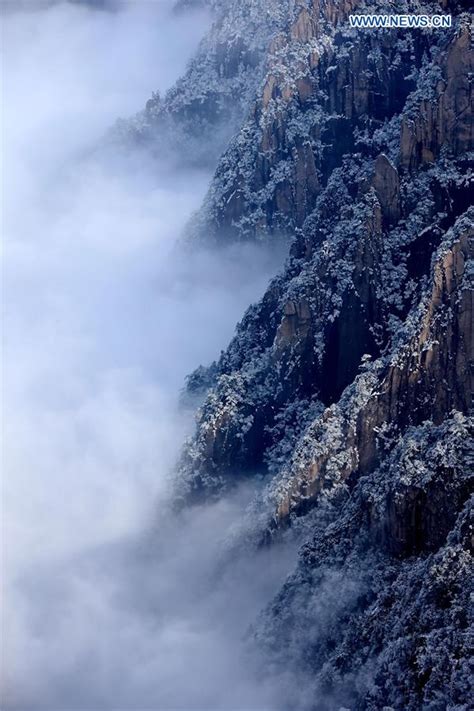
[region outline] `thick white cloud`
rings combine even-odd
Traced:
[[[210,362],[226,344],[244,307],[262,292],[275,263],[263,253],[243,249],[183,256],[175,247],[180,231],[202,199],[210,175],[202,171],[176,172],[154,160],[106,163],[88,152],[118,115],[134,113],[157,87],[163,91],[180,75],[208,20],[204,15],[170,16],[170,2],[136,2],[109,13],[64,3],[6,15],[3,19],[4,51],[4,311],[4,420],[3,479],[4,665],[5,708],[39,709],[200,708],[263,707],[270,693],[249,677],[240,658],[240,641],[247,625],[274,588],[289,564],[283,552],[265,554],[265,561],[243,562],[222,577],[215,576],[218,544],[243,507],[241,497],[191,512],[178,522],[166,517],[166,478],[190,423],[175,405],[185,375],[200,363]]]

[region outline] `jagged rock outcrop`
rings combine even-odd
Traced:
[[[277,668],[284,668],[295,706],[326,711],[342,708],[376,710],[386,707],[397,709],[468,709],[470,692],[470,631],[473,621],[469,599],[473,590],[474,522],[472,504],[472,479],[474,470],[473,425],[459,413],[436,428],[430,423],[408,429],[384,464],[369,475],[360,478],[350,492],[329,504],[331,512],[325,511],[325,526],[316,518],[313,523],[315,532],[301,550],[298,566],[256,625],[255,635]]]
[[[362,32],[348,28],[347,17],[352,10],[386,10],[383,3],[295,2],[296,11],[270,45],[265,75],[254,109],[220,161],[199,220],[192,229],[193,236],[204,235],[206,239],[261,239],[276,232],[286,232],[301,227],[313,209],[314,203],[335,168],[341,165],[343,156],[357,150],[373,156],[376,144],[364,140],[401,111],[410,96],[402,118],[399,166],[412,169],[438,156],[441,147],[450,145],[457,154],[473,147],[472,114],[468,109],[471,99],[472,54],[469,50],[470,33],[469,18],[465,16],[458,34],[441,60],[425,61],[433,49],[427,36],[421,32]],[[388,220],[398,220],[397,196],[393,195],[395,203],[389,210]],[[419,3],[406,3],[407,11],[420,11]],[[459,69],[455,80],[451,75],[454,64]],[[376,179],[381,180],[382,166],[379,162]],[[419,91],[414,92],[417,74]]]
[[[456,37],[451,43],[441,62],[436,68],[437,72],[431,71],[432,75],[419,104],[414,106],[402,119],[401,150],[400,162],[402,167],[412,169],[424,163],[433,162],[439,155],[442,148],[448,147],[458,155],[473,149],[474,141],[474,124],[472,108],[474,98],[472,77],[474,69],[474,59],[472,49],[472,30],[470,26],[470,17],[466,16]]]
[[[404,112],[411,113],[420,91],[427,91],[427,76],[450,66],[460,47],[465,47],[466,27],[463,17],[443,48],[418,76],[419,85],[408,96],[401,117],[394,114],[383,133],[373,126],[371,148],[345,157],[312,202],[312,209],[292,246],[292,255],[285,273],[273,281],[261,304],[249,310],[232,344],[212,371],[215,387],[200,413],[197,436],[184,452],[180,468],[194,495],[200,490],[217,490],[233,476],[264,469],[275,443],[272,432],[278,412],[302,399],[336,404],[345,388],[354,381],[363,358],[375,359],[396,353],[396,326],[414,319],[426,294],[430,270],[430,260],[450,226],[469,204],[468,166],[465,151],[458,142],[445,141],[443,148],[447,154],[425,168],[422,162],[404,170],[402,156]],[[412,343],[412,360],[403,368],[391,367],[381,385],[382,396],[371,406],[380,412],[373,425],[397,420],[404,427],[411,419],[403,414],[421,410],[424,417],[442,418],[452,407],[466,411],[468,398],[459,394],[472,386],[460,373],[467,373],[473,337],[452,335],[453,341],[444,353],[436,345],[424,349]],[[463,56],[455,86],[464,86],[470,79],[471,60]],[[447,390],[443,386],[447,359],[453,353],[464,362],[451,374]],[[429,397],[424,411],[422,405],[427,387],[424,378],[440,383],[436,404]],[[372,436],[363,430],[364,448],[359,452],[361,461],[371,461]],[[320,23],[302,20],[295,35],[304,36]],[[245,220],[248,216],[245,201],[236,208]],[[432,293],[433,304],[445,297]],[[469,123],[465,111],[459,121]],[[419,367],[413,362],[416,358],[424,360]],[[444,397],[445,390],[458,395]]]
[[[189,233],[200,240],[266,239],[283,230],[294,237],[283,273],[273,279],[261,301],[248,309],[227,349],[209,369],[201,367],[188,380],[188,389],[204,391],[204,402],[197,416],[196,432],[183,449],[176,476],[175,502],[180,506],[219,496],[244,478],[257,476],[264,482],[245,523],[255,544],[270,543],[290,532],[306,538],[297,569],[259,621],[255,633],[271,662],[293,674],[303,695],[290,705],[310,709],[428,709],[467,708],[467,595],[472,582],[472,525],[468,522],[473,472],[472,448],[474,232],[473,179],[472,28],[460,2],[402,2],[399,10],[432,12],[440,6],[455,13],[452,30],[363,32],[348,28],[348,12],[387,9],[379,2],[300,1],[281,3],[253,98],[240,128],[221,157],[205,203]]]
[[[373,185],[380,203],[382,213],[389,224],[396,223],[401,215],[400,192],[400,181],[397,169],[391,162],[385,154],[381,153],[377,158],[374,166]]]
[[[451,411],[470,412],[474,390],[473,373],[474,337],[473,332],[473,280],[469,270],[474,258],[474,209],[459,220],[451,232],[456,236],[450,246],[444,246],[434,268],[431,292],[423,307],[414,334],[364,374],[360,376],[338,404],[330,408],[305,432],[288,465],[287,472],[277,486],[280,490],[275,521],[280,526],[291,514],[308,508],[325,485],[333,486],[335,473],[339,481],[371,471],[385,456],[387,431],[392,439],[407,428],[429,421],[439,425]]]
[[[290,4],[272,0],[241,0],[237,3],[232,0],[204,0],[198,3],[177,3],[176,10],[183,12],[203,7],[210,13],[211,27],[203,39],[184,76],[162,98],[157,91],[147,102],[145,108],[132,118],[119,120],[110,135],[110,140],[115,143],[144,147],[147,151],[163,153],[186,164],[213,166],[233,135],[238,130],[254,99],[256,88],[264,75],[264,64],[270,40],[286,23],[291,12]]]

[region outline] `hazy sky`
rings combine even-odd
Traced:
[[[220,544],[249,494],[241,491],[235,499],[190,512],[178,523],[166,516],[166,479],[191,422],[175,405],[184,377],[200,363],[209,363],[226,344],[246,306],[262,293],[275,264],[263,253],[232,249],[215,256],[201,251],[185,259],[174,247],[181,230],[203,198],[210,175],[200,171],[174,172],[165,164],[143,158],[111,164],[88,153],[118,116],[129,116],[141,108],[153,90],[165,91],[182,72],[209,20],[204,14],[170,16],[170,2],[134,1],[110,13],[77,4],[25,5],[28,10],[5,14],[2,21],[4,126],[3,195],[4,354],[3,547],[4,606],[3,670],[4,708],[61,710],[264,707],[273,692],[249,676],[240,658],[240,642],[249,622],[272,593],[289,565],[286,554],[266,552],[266,563],[243,561],[222,577],[215,576]]]

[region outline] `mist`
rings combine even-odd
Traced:
[[[186,253],[177,246],[183,229],[202,201],[210,178],[209,170],[181,170],[156,157],[122,155],[118,161],[93,150],[116,119],[139,111],[154,90],[166,91],[181,74],[210,21],[205,12],[171,14],[172,1],[157,2],[24,4],[2,16],[4,132],[3,151],[3,393],[2,680],[4,709],[149,709],[278,708],[280,694],[274,683],[260,681],[243,642],[248,627],[291,568],[293,549],[274,547],[219,570],[226,537],[255,492],[247,487],[221,502],[186,511],[176,519],[169,512],[169,479],[182,442],[193,426],[192,414],[177,405],[185,376],[200,364],[210,363],[227,343],[244,309],[261,295],[280,258],[248,246],[213,252]]]

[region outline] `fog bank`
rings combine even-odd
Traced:
[[[251,563],[242,559],[224,573],[218,571],[219,547],[253,492],[238,491],[233,498],[170,519],[166,501],[168,476],[193,419],[176,405],[186,373],[218,356],[247,305],[261,295],[277,259],[251,247],[186,255],[175,247],[182,229],[203,198],[210,176],[205,170],[180,171],[155,159],[109,161],[89,152],[116,118],[139,110],[153,90],[165,91],[183,71],[210,18],[202,13],[171,15],[171,1],[115,3],[113,12],[83,4],[57,3],[5,13],[2,19],[4,126],[3,193],[4,420],[3,477],[3,708],[31,709],[260,708],[276,704],[273,691],[251,675],[240,643],[248,625],[288,570],[290,551],[263,552]]]

